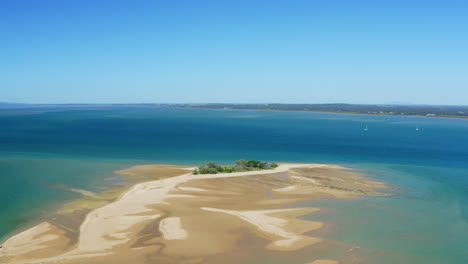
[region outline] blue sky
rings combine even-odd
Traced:
[[[199,0],[187,1],[111,1],[95,0],[65,1],[42,1],[0,0],[0,101],[35,103],[171,103],[213,102],[254,103],[272,102],[283,103],[378,103],[405,102],[421,104],[468,104],[468,1],[338,1],[334,0],[284,1],[258,1],[254,0],[216,1]]]

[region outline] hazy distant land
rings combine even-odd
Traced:
[[[34,104],[4,103],[0,102],[0,109],[36,109],[34,110],[43,109],[49,111],[55,109],[68,109],[72,110],[81,109],[96,109],[119,108],[178,108],[201,109],[245,110],[280,111],[326,112],[333,113],[356,114],[381,115],[410,116],[444,117],[457,118],[468,118],[468,106],[434,105],[407,105],[385,104],[343,104],[339,103],[325,104],[281,104],[275,103],[253,104],[228,104],[220,103],[186,104],[161,104],[157,103],[153,104],[149,103],[135,104]]]
[[[182,108],[215,109],[255,110],[274,111],[295,111],[318,112],[343,113],[352,114],[386,115],[398,115],[419,116],[442,117],[468,118],[468,106],[447,106],[425,105],[383,105],[377,104],[373,105],[361,104],[178,104],[171,107]]]

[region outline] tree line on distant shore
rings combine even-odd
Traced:
[[[172,104],[165,107],[184,108],[213,109],[255,110],[265,110],[288,111],[303,111],[322,112],[345,113],[367,114],[376,115],[405,115],[428,116],[456,117],[459,118],[468,118],[468,106],[452,106],[430,105],[375,105],[343,104],[276,104],[231,104],[214,103],[210,104]]]
[[[235,165],[230,165],[222,166],[218,165],[214,162],[210,162],[197,168],[193,172],[194,175],[200,174],[207,174],[228,173],[236,172],[251,171],[269,169],[273,169],[279,166],[278,164],[273,162],[269,163],[270,162],[263,162],[255,160],[247,160],[241,159],[237,160]]]

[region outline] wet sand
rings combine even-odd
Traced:
[[[367,179],[363,174],[335,165],[313,164],[282,164],[274,170],[253,171],[207,175],[192,175],[191,169],[177,166],[151,165],[137,166],[118,172],[130,179],[142,181],[116,197],[111,197],[110,202],[92,196],[65,206],[60,213],[71,215],[81,211],[84,218],[79,223],[79,232],[74,235],[70,231],[49,222],[45,222],[8,239],[0,251],[0,263],[100,263],[203,263],[205,258],[220,255],[237,250],[240,242],[248,233],[257,237],[264,250],[280,252],[296,251],[321,242],[321,238],[311,236],[306,234],[322,227],[322,223],[302,220],[297,217],[316,212],[320,208],[290,207],[295,203],[327,196],[343,199],[355,198],[359,195],[384,195],[376,189],[385,188],[384,184]],[[310,259],[310,263],[339,263],[331,260],[318,260]]]

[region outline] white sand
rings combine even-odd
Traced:
[[[178,185],[194,179],[202,179],[232,177],[278,173],[285,172],[294,167],[324,167],[328,165],[318,164],[281,164],[278,168],[271,170],[252,171],[242,172],[213,174],[193,175],[189,173],[180,176],[137,184],[115,201],[91,212],[87,215],[81,226],[77,245],[73,250],[54,258],[58,260],[71,259],[82,257],[108,254],[113,249],[118,246],[125,245],[130,239],[131,229],[136,225],[155,220],[161,216],[158,212],[147,206],[164,203],[167,198],[190,198],[190,195],[179,195],[171,194],[171,191],[176,190]],[[277,242],[279,246],[284,247],[298,239],[297,235],[284,231],[281,227],[286,220],[278,218],[267,216],[268,212],[247,212],[240,213],[244,220],[251,222],[266,232],[277,234],[284,239]],[[23,250],[30,251],[31,244],[27,242],[34,238],[34,232],[39,232],[47,227],[46,223],[41,225],[9,239],[5,244],[5,247],[17,242],[16,247],[27,245]],[[163,228],[170,237],[182,237],[181,227],[173,220],[169,220],[169,226],[167,222]],[[0,251],[1,258],[5,251]],[[173,228],[177,231],[167,231]]]
[[[177,188],[184,191],[188,191],[203,192],[208,190],[206,190],[201,188],[189,187],[179,187]]]
[[[21,253],[25,251],[32,251],[48,247],[43,243],[53,240],[57,239],[59,236],[51,234],[47,234],[53,231],[53,226],[47,222],[43,222],[39,224],[8,239],[3,245],[0,256],[14,256]]]
[[[273,189],[273,191],[285,192],[290,191],[297,189],[297,186],[289,186],[285,187],[276,189]]]
[[[87,215],[80,228],[80,234],[78,247],[68,254],[79,254],[106,251],[114,247],[128,242],[129,238],[111,239],[107,239],[107,237],[126,232],[134,225],[145,221],[157,219],[160,215],[151,214],[152,210],[146,206],[161,203],[166,203],[165,200],[169,198],[176,198],[193,197],[189,195],[178,195],[170,194],[171,191],[176,189],[178,185],[194,179],[201,179],[231,177],[235,177],[253,175],[268,174],[288,171],[292,167],[309,167],[314,166],[321,167],[327,165],[315,164],[282,164],[274,170],[250,171],[246,172],[194,175],[190,173],[174,177],[161,180],[141,183],[136,185],[114,202],[97,209]],[[150,214],[146,216],[137,216],[145,213]]]
[[[165,240],[182,240],[187,239],[188,235],[188,233],[182,227],[181,221],[180,217],[169,217],[162,219],[159,226],[159,230],[163,236]]]

